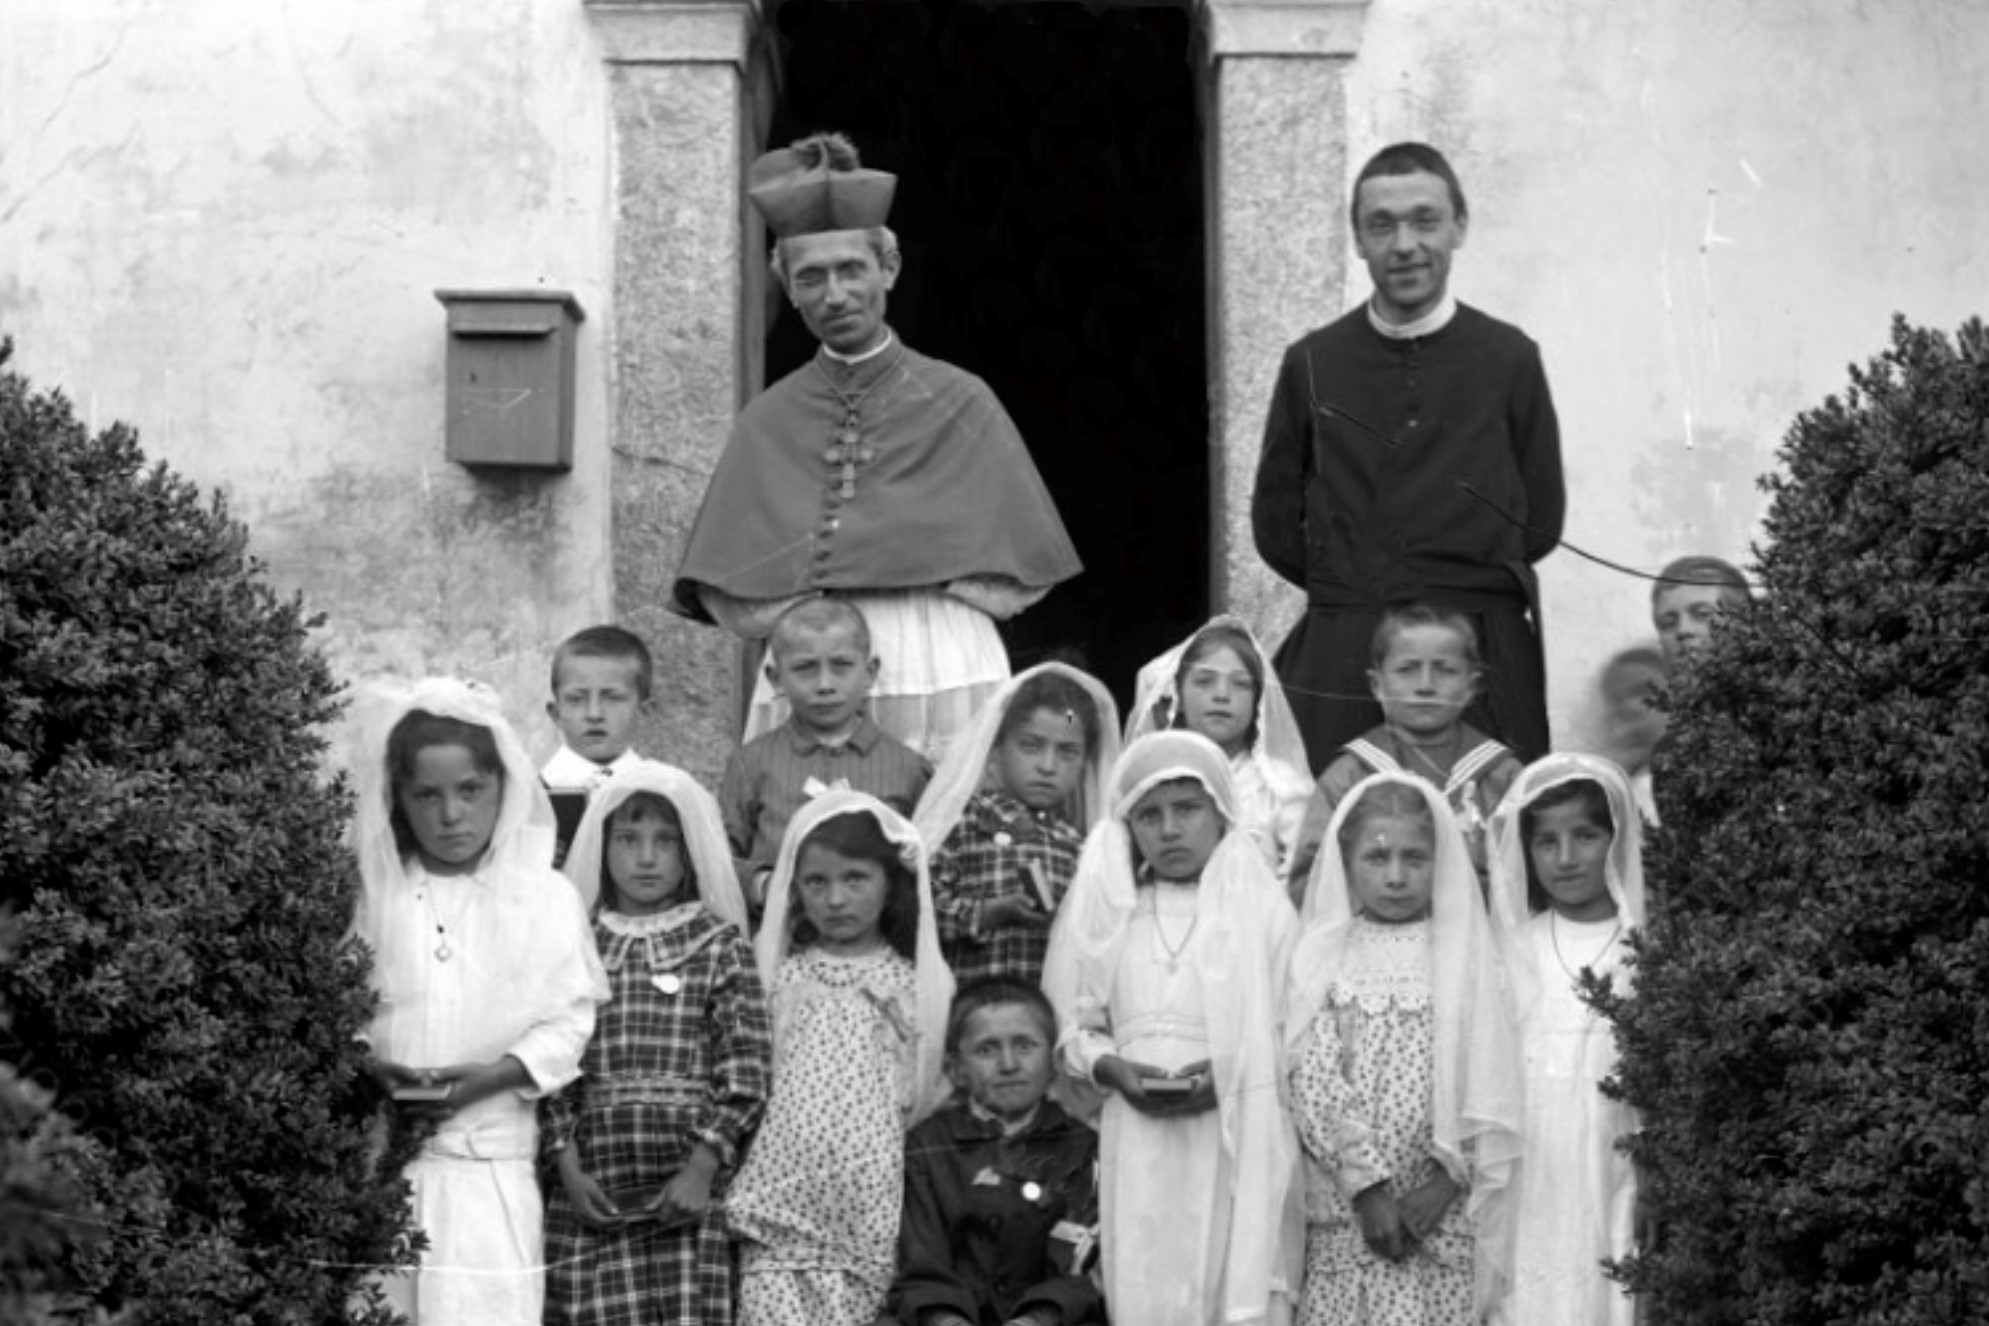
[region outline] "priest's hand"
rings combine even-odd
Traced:
[[[978,610],[996,621],[1007,621],[1048,594],[1048,586],[1030,589],[1011,577],[995,574],[962,576],[941,586],[944,593]]]

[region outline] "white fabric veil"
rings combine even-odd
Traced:
[[[658,761],[644,759],[626,765],[592,794],[562,869],[573,882],[590,914],[599,902],[607,821],[614,811],[636,793],[649,793],[660,797],[674,807],[682,828],[685,857],[693,872],[700,901],[715,916],[749,935],[746,908],[716,800],[684,770]]]
[[[359,862],[364,889],[362,908],[376,891],[399,886],[406,878],[393,827],[394,791],[386,756],[388,738],[397,724],[410,713],[420,711],[485,728],[491,731],[505,775],[500,810],[483,866],[551,868],[555,831],[553,807],[523,746],[503,715],[496,693],[483,685],[446,677],[431,677],[412,683],[377,681],[363,688],[353,702],[354,738],[350,764],[358,796],[351,840]]]
[[[1433,1150],[1452,1178],[1471,1182],[1467,1208],[1478,1240],[1477,1303],[1480,1315],[1503,1296],[1512,1271],[1512,1200],[1520,1153],[1524,1091],[1518,1045],[1502,965],[1467,846],[1447,801],[1435,786],[1414,775],[1375,774],[1355,785],[1336,808],[1310,875],[1304,909],[1305,930],[1292,965],[1287,1011],[1287,1059],[1297,1060],[1340,970],[1355,917],[1339,834],[1369,790],[1391,783],[1412,789],[1426,805],[1437,829],[1430,925],[1434,1021]]]
[[[474,873],[494,890],[506,893],[567,886],[551,865],[556,826],[550,801],[520,740],[503,715],[495,692],[479,684],[435,676],[411,684],[386,680],[367,685],[355,699],[351,768],[358,794],[351,840],[361,868],[362,890],[353,930],[375,950],[376,980],[388,987],[405,983],[404,975],[380,969],[389,960],[380,942],[386,918],[385,901],[408,886],[408,875],[393,828],[394,788],[387,762],[387,740],[400,720],[417,710],[490,730],[503,768],[504,788],[490,844]],[[598,1001],[607,997],[607,977],[593,943],[581,943],[579,957],[584,969],[577,979]],[[577,978],[550,970],[520,975],[519,982],[558,986]]]
[[[1080,780],[1069,822],[1081,832],[1086,831],[1106,812],[1105,777],[1119,756],[1119,714],[1109,690],[1093,676],[1062,663],[1048,661],[1009,678],[976,713],[972,724],[953,741],[916,808],[913,819],[927,852],[938,851],[957,823],[969,799],[984,785],[990,753],[1009,706],[1024,683],[1042,674],[1062,675],[1078,684],[1093,700],[1098,716],[1098,742]]]
[[[1629,779],[1619,765],[1603,757],[1576,753],[1552,754],[1527,766],[1514,780],[1492,818],[1491,903],[1503,940],[1516,943],[1530,919],[1527,854],[1519,820],[1524,809],[1549,789],[1575,781],[1588,780],[1602,787],[1615,828],[1604,876],[1624,931],[1640,929],[1645,919],[1645,891],[1641,854],[1642,825]],[[1514,963],[1513,968],[1519,1008],[1529,1008],[1537,992],[1528,987],[1533,975],[1530,963]]]
[[[1237,1203],[1255,1209],[1260,1229],[1282,1228],[1300,1151],[1283,1103],[1279,1003],[1292,926],[1290,903],[1259,849],[1245,833],[1227,830],[1204,867],[1198,887],[1195,957],[1204,992],[1206,1024],[1221,1127]],[[1190,731],[1162,731],[1129,743],[1109,776],[1111,811],[1087,836],[1071,890],[1054,922],[1042,985],[1059,1017],[1060,1044],[1108,1009],[1116,966],[1137,901],[1137,864],[1126,817],[1145,793],[1164,783],[1188,778],[1201,784],[1232,826],[1234,800],[1229,761],[1213,742]],[[1253,1305],[1260,1314],[1274,1288],[1292,1287],[1295,1249],[1288,1240],[1231,1240],[1224,1277],[1225,1308]]]
[[[1183,658],[1198,639],[1214,628],[1224,627],[1240,632],[1256,652],[1264,678],[1257,698],[1256,733],[1248,756],[1269,788],[1281,799],[1309,797],[1314,784],[1303,739],[1281,682],[1271,663],[1272,655],[1241,618],[1224,613],[1214,617],[1174,647],[1146,663],[1139,671],[1134,705],[1127,717],[1126,740],[1128,744],[1141,736],[1173,727],[1181,711],[1177,680]]]
[[[833,789],[805,803],[791,820],[782,841],[755,945],[756,962],[770,997],[777,988],[776,976],[792,945],[792,883],[800,848],[814,829],[827,820],[845,815],[866,815],[874,819],[915,875],[918,904],[915,957],[917,1043],[915,1064],[916,1102],[911,1122],[916,1123],[949,1098],[952,1089],[943,1072],[945,1030],[954,992],[954,976],[942,957],[934,913],[926,852],[912,823],[873,796],[845,789]]]

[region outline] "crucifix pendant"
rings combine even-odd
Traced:
[[[854,416],[846,418],[833,443],[825,453],[825,458],[831,465],[840,467],[838,492],[845,501],[855,497],[855,478],[857,466],[862,463],[868,463],[874,456],[872,449],[861,445]]]

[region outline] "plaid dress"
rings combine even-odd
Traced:
[[[1010,925],[989,931],[981,925],[982,908],[1000,897],[1017,896],[1034,900],[1037,895],[1023,871],[1025,863],[1034,864],[1058,900],[1069,890],[1084,836],[1053,811],[1035,812],[1004,791],[980,791],[967,802],[956,825],[931,860],[931,877],[937,926],[945,956],[960,989],[977,980],[1000,976],[1039,985],[1049,940],[1049,926]]]
[[[710,1209],[696,1225],[666,1230],[649,1221],[606,1232],[589,1229],[577,1220],[561,1183],[552,1180],[546,1222],[547,1294],[545,1320],[551,1326],[731,1326],[735,1269],[720,1206],[743,1141],[760,1119],[770,1087],[771,1038],[766,1000],[747,940],[694,902],[656,916],[636,918],[603,911],[594,928],[612,986],[612,1000],[599,1010],[596,1031],[582,1059],[580,1080],[541,1105],[546,1142],[575,1146],[582,1169],[608,1192],[665,1183],[684,1163],[699,1140],[714,1146],[722,1161]]]

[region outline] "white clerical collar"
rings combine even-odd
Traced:
[[[1381,318],[1372,299],[1367,304],[1368,319],[1376,332],[1388,339],[1402,340],[1426,337],[1445,327],[1456,314],[1458,306],[1455,296],[1447,290],[1436,307],[1422,317],[1405,324],[1391,324]]]
[[[887,326],[885,336],[877,345],[866,351],[855,355],[847,355],[837,352],[825,343],[820,346],[823,353],[831,359],[846,365],[853,366],[863,363],[881,354],[890,347],[894,339],[893,333]]]

